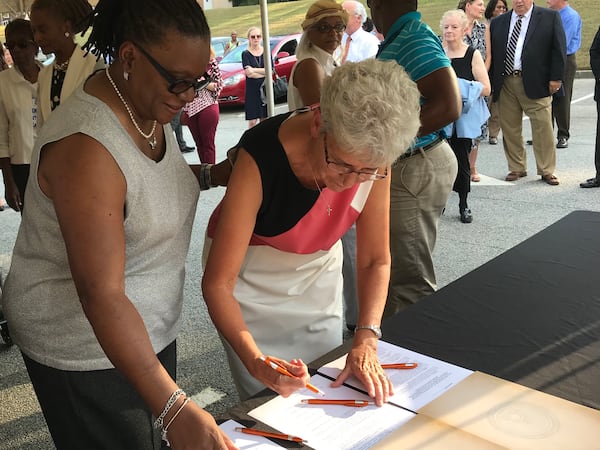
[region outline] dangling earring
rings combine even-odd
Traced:
[[[127,81],[129,80],[129,73],[125,71],[123,74],[123,76],[126,82]]]
[[[67,39],[68,38],[70,37],[70,33],[69,32],[65,32],[64,35]]]

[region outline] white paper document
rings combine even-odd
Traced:
[[[415,412],[448,390],[473,373],[472,371],[383,341],[378,342],[378,356],[381,364],[402,363],[418,363],[417,367],[413,369],[385,369],[394,386],[394,395],[390,398],[389,402]],[[318,372],[336,379],[345,365],[346,355],[319,368]],[[345,384],[364,390],[362,383],[354,377],[346,379]]]
[[[228,420],[221,424],[219,426],[240,450],[282,450],[281,446],[277,445],[273,442],[265,437],[245,434],[234,430],[237,427],[242,427],[244,426],[232,420]]]
[[[310,405],[301,403],[301,399],[320,398],[318,399],[373,400],[368,396],[346,386],[335,388],[330,387],[332,381],[316,374],[311,379],[311,383],[325,392],[325,397],[320,397],[305,391],[297,392],[286,398],[279,396],[249,412],[250,416],[284,433],[300,437],[306,441],[306,445],[316,450],[366,450],[415,416],[412,412],[387,404],[380,407],[373,405],[358,408],[338,405]]]

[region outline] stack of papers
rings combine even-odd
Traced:
[[[413,449],[446,450],[452,448],[471,450],[511,448],[579,448],[584,449],[600,448],[600,411],[593,409],[479,372],[475,372],[381,341],[378,347],[378,356],[382,364],[401,363],[418,363],[413,369],[385,369],[393,384],[395,393],[388,403],[380,407],[373,405],[358,408],[338,405],[305,405],[301,400],[318,397],[306,390],[295,393],[286,399],[280,396],[249,412],[250,416],[284,433],[301,437],[314,450],[354,450],[371,449],[384,450]],[[370,400],[360,382],[350,377],[342,387],[332,389],[331,383],[344,368],[346,356],[321,367],[310,381],[325,393],[325,399]]]
[[[415,412],[469,376],[473,371],[418,353],[409,350],[380,340],[377,352],[381,364],[387,364],[403,362],[417,363],[417,367],[413,369],[387,369],[386,373],[394,385],[394,394],[388,402]],[[327,364],[317,371],[335,380],[345,366],[346,360],[346,355]],[[360,390],[364,389],[361,382],[353,376],[344,383]]]
[[[377,442],[414,417],[414,413],[389,404],[379,407],[372,405],[358,408],[338,405],[310,405],[302,403],[302,399],[317,398],[315,394],[299,391],[286,398],[279,396],[251,411],[250,416],[284,433],[300,437],[307,441],[306,445],[316,450],[356,450],[369,449]],[[311,383],[323,391],[326,399],[340,399],[371,400],[368,396],[346,386],[331,388],[331,380],[317,374],[311,378]]]

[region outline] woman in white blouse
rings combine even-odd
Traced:
[[[336,52],[339,48],[348,18],[348,15],[338,3],[333,0],[318,0],[310,6],[302,23],[303,33],[296,52],[297,60],[292,71],[288,85],[288,91],[287,98],[290,111],[319,102],[323,79],[332,73],[338,63],[335,58]]]
[[[38,47],[33,40],[33,35],[29,21],[22,19],[16,19],[7,25],[5,30],[6,46],[11,53],[13,61],[13,67],[0,73],[0,167],[3,173],[6,200],[9,206],[16,211],[23,211],[25,189],[29,175],[30,162],[34,141],[41,123],[39,116],[38,89],[38,75],[40,71],[40,66],[35,59],[38,51]]]

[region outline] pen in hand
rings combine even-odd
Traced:
[[[263,355],[260,358],[264,363],[272,368],[281,374],[290,377],[294,378],[296,377],[283,366],[275,361],[271,360],[270,358]],[[315,386],[309,383],[305,386],[311,391],[320,395],[326,395],[322,391]]]
[[[260,436],[278,439],[295,442],[301,443],[305,443],[306,441],[299,437],[284,434],[269,432],[248,428],[237,427],[233,430],[247,434]]]

